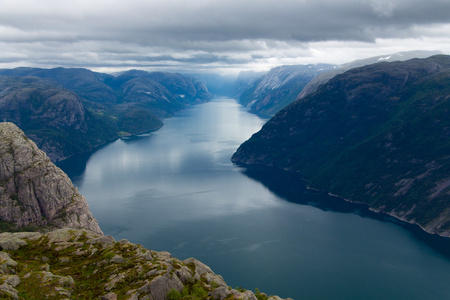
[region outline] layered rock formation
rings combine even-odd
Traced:
[[[159,252],[148,250],[140,245],[133,244],[126,240],[116,241],[110,236],[100,236],[88,230],[61,229],[45,234],[32,232],[24,233],[0,233],[0,247],[4,250],[0,252],[0,298],[15,299],[100,299],[104,300],[121,299],[137,300],[142,299],[237,299],[258,300],[252,291],[231,289],[220,275],[215,274],[208,266],[193,258],[182,261],[173,257],[167,252]],[[278,296],[270,296],[257,292],[258,299],[281,300]]]
[[[89,229],[99,234],[103,234],[96,220],[90,211],[85,198],[79,194],[66,174],[52,163],[46,154],[39,149],[34,142],[27,138],[23,132],[13,123],[3,122],[0,126],[0,219],[4,228],[15,230],[26,227],[43,230],[67,227]]]

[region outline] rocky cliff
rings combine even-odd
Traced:
[[[110,236],[104,236],[97,222],[90,212],[84,197],[79,194],[65,173],[55,166],[45,154],[14,124],[3,122],[0,126],[0,233],[0,289],[0,299],[100,299],[104,300],[125,299],[135,300],[144,299],[213,299],[282,300],[276,296],[269,297],[265,294],[241,289],[237,290],[227,286],[223,278],[212,271],[208,266],[193,258],[182,261],[173,257],[167,252],[159,252],[147,250],[142,246],[133,244],[126,240],[116,241]],[[4,232],[11,230],[21,230],[21,232]],[[35,232],[22,232],[26,228]]]
[[[85,198],[79,194],[66,174],[54,165],[45,153],[38,149],[35,143],[26,137],[24,133],[13,123],[3,122],[0,126],[0,218],[3,229],[16,230],[23,228],[32,228],[36,230],[44,230],[67,227],[88,229],[100,234],[102,233],[96,220],[91,213]]]
[[[333,78],[315,92],[295,102],[281,111],[237,150],[232,159],[236,163],[269,165],[300,172],[312,187],[323,190],[355,202],[367,204],[375,211],[387,213],[401,219],[418,225],[428,232],[450,237],[450,56],[440,55],[424,59],[415,59],[403,62],[380,63],[350,70]]]
[[[0,252],[0,298],[5,299],[99,299],[103,300],[124,299],[136,300],[143,299],[165,300],[169,299],[238,299],[255,300],[259,299],[282,300],[276,296],[269,297],[265,294],[241,289],[237,290],[229,287],[221,276],[214,273],[208,266],[193,258],[189,258],[182,261],[173,257],[167,252],[159,252],[148,250],[140,245],[133,244],[126,240],[115,241],[111,236],[100,236],[88,230],[61,229],[44,234],[34,232],[6,233],[0,234],[0,247],[4,250]]]

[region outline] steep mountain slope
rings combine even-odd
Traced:
[[[234,85],[233,89],[233,93],[234,97],[238,99],[241,104],[245,106],[251,101],[251,95],[256,87],[261,81],[268,72],[243,71],[241,71],[238,76]]]
[[[150,79],[141,77],[128,80],[119,87],[122,92],[122,106],[131,105],[147,109],[160,118],[172,116],[176,112],[184,108],[184,106],[176,95],[171,94],[164,86]]]
[[[237,150],[232,159],[236,163],[271,165],[300,172],[312,187],[328,191],[353,201],[367,204],[374,210],[387,213],[412,223],[416,223],[431,233],[450,236],[450,56],[441,55],[425,59],[415,59],[404,62],[380,63],[351,70],[332,79],[313,94],[295,102],[281,111]]]
[[[26,137],[18,127],[11,123],[2,122],[0,128],[0,223],[4,229],[19,229],[24,227],[38,229],[45,229],[69,227],[74,228],[84,228],[102,234],[97,222],[91,213],[84,197],[80,195],[66,174],[54,165],[43,151],[38,149],[35,143]]]
[[[82,99],[75,93],[66,89],[54,82],[34,77],[12,77],[0,76],[0,120],[13,122],[23,129],[53,161],[61,160],[73,154],[91,149],[115,138],[119,130],[114,119],[104,114],[97,114],[85,108]]]
[[[202,83],[190,77],[178,74],[162,73],[150,73],[142,71],[129,71],[117,77],[106,74],[97,73],[84,69],[66,69],[62,68],[50,69],[19,68],[10,70],[0,70],[0,118],[17,124],[46,152],[53,161],[58,161],[80,152],[87,151],[123,135],[137,134],[158,129],[162,126],[162,118],[169,117],[188,105],[210,100],[211,96]]]
[[[150,80],[156,84],[161,84],[171,96],[177,99],[177,101],[186,105],[205,102],[211,100],[211,95],[205,85],[195,78],[177,73],[153,72],[148,72],[140,70],[132,70],[121,73],[116,77],[110,76],[105,78],[104,82],[114,89],[122,93],[122,85],[127,82],[138,78]]]
[[[21,67],[23,68],[9,69],[4,69],[0,70],[0,75],[8,76],[27,77],[32,76],[50,80],[58,83],[63,86],[63,87],[76,93],[83,98],[95,102],[117,102],[117,96],[111,87],[102,82],[100,74],[91,71],[86,69],[78,68],[57,68],[51,69],[27,68]]]
[[[387,62],[402,61],[409,60],[415,58],[425,58],[429,57],[433,55],[442,54],[438,51],[409,51],[405,52],[399,52],[394,54],[372,57],[351,62],[342,65],[336,66],[331,70],[320,74],[311,80],[304,88],[300,93],[297,98],[298,99],[304,98],[307,95],[316,91],[320,85],[325,84],[329,80],[335,76],[343,73],[354,68],[360,67],[380,62]]]
[[[0,69],[0,75],[21,77],[30,76],[51,80],[60,84],[65,88],[74,92],[84,99],[92,102],[106,104],[121,103],[123,98],[123,84],[131,80],[138,78],[145,78],[153,81],[154,84],[159,84],[165,87],[165,96],[175,98],[177,103],[174,105],[199,103],[207,101],[211,99],[211,95],[203,83],[192,77],[176,73],[152,72],[151,73],[139,70],[132,70],[122,73],[117,76],[106,74],[93,72],[89,70],[80,68],[58,68],[50,69],[28,68],[18,68],[14,69]],[[159,99],[155,97],[153,101],[165,103],[166,99]]]
[[[177,95],[181,98],[181,102],[185,104],[195,104],[202,103],[211,99],[211,95],[205,85],[201,82],[193,77],[187,76],[178,73],[150,72],[146,77],[162,85],[168,89],[168,90]]]
[[[239,102],[245,106],[250,112],[264,116],[272,116],[280,110],[295,100],[297,96],[310,80],[319,74],[332,68],[332,65],[319,64],[317,65],[300,65],[282,66],[271,69],[267,74],[254,81],[246,88],[241,91],[239,98]]]

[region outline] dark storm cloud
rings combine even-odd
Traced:
[[[211,1],[201,0],[183,1],[179,0],[153,1],[128,0],[64,1],[0,0],[0,61],[70,63],[83,64],[126,65],[144,61],[183,64],[236,64],[251,60],[255,57],[273,57],[289,48],[300,48],[299,53],[304,53],[309,43],[327,41],[354,41],[372,43],[381,38],[400,39],[422,38],[426,35],[440,35],[434,29],[450,24],[450,0],[311,0],[245,0]],[[281,56],[291,55],[283,52]]]

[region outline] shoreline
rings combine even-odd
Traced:
[[[258,164],[249,164],[237,162],[232,162],[237,166],[246,168],[250,167],[262,167],[273,168],[287,173],[291,172],[301,177],[301,179],[305,184],[307,189],[327,194],[328,195],[342,200],[346,202],[351,204],[360,205],[366,208],[370,211],[378,215],[381,220],[383,215],[394,219],[398,222],[405,224],[403,225],[413,226],[420,230],[431,237],[437,237],[445,239],[450,241],[450,233],[446,235],[429,231],[423,226],[413,221],[408,220],[402,217],[390,212],[383,211],[379,209],[373,207],[365,203],[346,198],[337,194],[332,193],[324,190],[318,189],[310,185],[310,182],[302,176],[304,175],[299,172],[291,170],[286,168],[280,168],[272,165]]]

